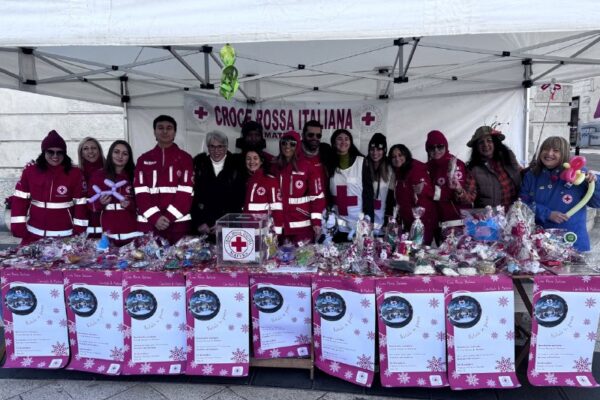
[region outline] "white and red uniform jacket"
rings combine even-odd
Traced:
[[[246,189],[246,193],[244,207],[244,212],[255,214],[266,214],[270,211],[274,224],[275,233],[279,235],[283,233],[283,210],[281,193],[278,179],[270,175],[265,175],[262,169],[258,169],[253,175],[248,178]]]
[[[43,171],[34,164],[29,164],[24,170],[21,177],[16,186],[12,200],[11,225],[11,231],[14,236],[23,239],[22,244],[27,244],[44,237],[65,237],[85,232],[88,223],[86,202],[87,198],[84,188],[85,184],[81,170],[75,166],[66,174],[63,166],[48,166],[47,170]]]
[[[191,218],[189,214],[192,202],[193,192],[193,164],[192,157],[186,152],[180,149],[175,143],[165,149],[157,146],[139,157],[136,166],[134,180],[134,189],[138,212],[138,221],[143,232],[153,231],[173,243],[189,232]],[[168,229],[164,231],[158,231],[154,227],[160,216],[165,216],[171,223]]]
[[[388,191],[391,188],[390,183],[392,180],[393,172],[391,168],[388,171],[388,179],[387,181],[380,177],[379,181],[373,182],[374,194],[374,218],[375,216],[373,227],[378,230],[382,229],[385,223],[385,214]]]
[[[321,172],[304,159],[298,159],[297,162],[298,171],[294,170],[291,164],[286,165],[283,169],[278,171],[278,175],[281,189],[283,208],[283,217],[284,221],[283,230],[285,236],[309,236],[313,235],[312,226],[321,226],[322,213],[326,205],[325,197],[321,180]]]
[[[96,213],[100,215],[101,226],[102,230],[106,236],[113,240],[113,243],[120,246],[127,243],[137,236],[143,235],[138,229],[137,217],[133,185],[126,173],[121,173],[116,176],[114,183],[120,182],[124,180],[129,182],[115,190],[123,196],[128,203],[126,207],[122,207],[122,202],[112,196],[109,204],[103,205],[98,198],[93,202],[88,205],[92,213]],[[90,188],[95,184],[101,191],[108,191],[112,189],[103,181],[108,177],[102,169],[93,173],[89,181]]]

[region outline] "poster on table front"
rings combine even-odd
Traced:
[[[312,283],[314,347],[315,357],[315,365],[325,373],[362,386],[370,387],[374,377],[376,325],[374,282],[372,278],[355,277],[315,276]]]
[[[122,272],[110,270],[100,271],[71,270],[64,272],[65,294],[68,322],[69,339],[72,356],[67,369],[113,375],[120,374],[125,352],[122,289]]]
[[[250,288],[253,338],[252,336],[254,358],[268,359],[286,357],[309,357],[312,338],[311,299],[311,275],[299,274],[255,274],[250,277]]]
[[[45,368],[52,369],[64,367],[68,363],[70,353],[67,329],[67,317],[65,308],[64,295],[63,276],[61,271],[5,269],[0,274],[2,301],[2,309],[6,349],[6,357],[5,368]]]
[[[248,274],[239,272],[223,273],[206,273],[196,272],[187,274],[186,286],[187,310],[187,341],[189,352],[186,374],[191,375],[234,377],[247,376],[249,372],[250,352],[249,336],[250,332]]]
[[[443,286],[446,278],[440,277],[404,277],[400,278],[376,279],[377,309],[379,340],[380,381],[383,387],[404,387],[408,386],[427,387],[440,387],[448,385],[446,370],[446,336]]]
[[[183,274],[170,272],[124,272],[122,284],[123,288],[124,322],[123,331],[125,338],[125,355],[123,369],[123,374],[150,374],[159,375],[184,373],[187,359],[185,300],[185,279]]]
[[[448,278],[444,288],[446,316],[448,369],[450,386],[455,390],[487,388],[514,388],[520,386],[515,373],[514,293],[511,278],[507,276],[490,275],[474,277]]]
[[[531,340],[527,378],[532,385],[543,386],[597,387],[598,385],[592,373],[592,360],[595,348],[600,307],[600,276],[541,276],[534,279]]]

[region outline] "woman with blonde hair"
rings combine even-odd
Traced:
[[[81,140],[78,146],[78,163],[79,167],[83,173],[84,178],[89,195],[91,196],[95,193],[91,190],[90,179],[94,173],[104,168],[105,160],[102,148],[98,140],[88,136]],[[87,233],[89,237],[99,237],[102,233],[100,218],[100,214],[89,210]]]
[[[585,206],[571,216],[566,213],[577,204],[585,195],[588,189],[588,184],[597,180],[596,175],[587,171],[585,180],[578,186],[561,179],[560,175],[563,170],[563,164],[569,160],[570,152],[570,147],[567,141],[559,136],[548,137],[542,144],[537,157],[530,170],[525,174],[520,192],[520,198],[534,210],[536,222],[544,228],[559,228],[576,234],[577,238],[574,244],[575,248],[580,251],[586,251],[590,250],[589,236],[586,227],[586,217],[587,211]],[[596,186],[594,193],[587,205],[596,208],[600,207],[600,187]]]

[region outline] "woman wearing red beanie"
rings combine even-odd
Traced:
[[[428,157],[427,167],[434,187],[434,195],[433,199],[436,204],[438,219],[439,223],[462,220],[460,209],[470,207],[470,203],[464,199],[464,188],[467,176],[466,167],[463,161],[460,160],[449,152],[448,142],[443,133],[437,130],[434,130],[428,133],[426,143],[426,149]],[[440,229],[436,229],[436,242],[440,243],[443,240]]]
[[[281,190],[283,214],[283,239],[287,239],[295,243],[306,240],[312,241],[320,235],[322,214],[326,204],[321,179],[321,172],[305,159],[298,157],[301,143],[300,135],[293,130],[283,134],[279,142],[280,153],[273,163],[274,174],[279,180]]]
[[[34,162],[26,166],[16,187],[12,200],[11,232],[16,237],[22,238],[22,245],[30,243],[45,237],[64,237],[85,232],[88,223],[86,209],[86,196],[82,171],[78,168],[72,166],[72,161],[66,153],[66,143],[58,133],[52,130],[41,143],[42,152]]]

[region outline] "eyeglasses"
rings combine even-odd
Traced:
[[[226,146],[224,145],[209,145],[207,146],[209,150],[221,150],[225,149]]]
[[[432,151],[436,151],[434,150],[440,151],[445,149],[445,145],[441,145],[440,144],[436,145],[433,145],[428,147],[427,151],[431,152]]]
[[[384,150],[384,145],[382,144],[371,144],[370,149],[373,149]]]
[[[64,156],[65,154],[65,152],[61,150],[56,151],[52,150],[45,150],[45,154],[50,157],[58,156],[56,157]]]
[[[320,133],[307,132],[305,135],[308,139],[312,139],[315,138],[320,140],[322,138],[322,134]]]
[[[287,146],[289,145],[291,147],[296,147],[297,143],[297,141],[292,139],[284,138],[285,139],[281,139],[280,144],[283,146]]]

